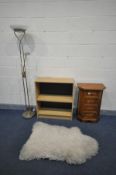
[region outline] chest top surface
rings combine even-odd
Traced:
[[[105,89],[105,88],[104,84],[100,83],[78,83],[77,85],[79,89],[86,90],[101,90]]]

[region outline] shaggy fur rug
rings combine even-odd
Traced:
[[[62,126],[51,125],[46,123],[40,122],[36,122],[33,127],[32,132],[32,133],[27,141],[22,148],[19,157],[20,160],[30,160],[34,159],[47,158],[51,160],[56,160],[65,161],[70,164],[79,164],[83,163],[89,158],[90,158],[95,155],[98,151],[98,145],[97,141],[93,138],[89,136],[82,134],[82,133],[78,127],[67,128]]]

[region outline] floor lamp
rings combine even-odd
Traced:
[[[32,115],[33,117],[35,113],[30,104],[29,93],[28,85],[27,80],[26,62],[26,53],[24,51],[23,44],[23,40],[26,33],[26,27],[24,26],[12,26],[14,25],[10,26],[13,31],[14,31],[14,35],[16,36],[18,42],[18,46],[20,57],[21,73],[23,87],[24,95],[25,106],[25,110],[22,115],[25,118],[32,118]]]

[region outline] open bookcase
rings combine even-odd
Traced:
[[[73,95],[74,84],[74,80],[70,78],[56,78],[44,77],[40,77],[35,80],[36,99],[36,104],[37,116],[40,117],[54,118],[65,119],[72,119],[73,111],[73,104],[74,98],[73,100],[74,94]]]

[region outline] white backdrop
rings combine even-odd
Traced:
[[[28,26],[26,41],[27,44],[26,49],[31,53],[28,56],[27,64],[28,68],[28,78],[31,100],[32,104],[35,104],[35,96],[34,81],[37,76],[71,77],[75,79],[76,83],[81,82],[94,82],[105,83],[106,89],[103,94],[102,109],[109,110],[116,110],[116,34],[116,0],[0,0],[0,104],[24,104],[22,84],[21,85],[20,65],[19,54],[17,46],[17,41],[12,30],[10,29],[10,25],[14,25],[19,24]]]

